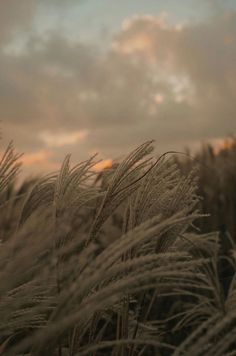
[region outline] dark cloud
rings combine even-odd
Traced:
[[[0,45],[10,40],[12,36],[15,36],[30,26],[36,8],[35,1],[29,0],[2,0],[0,3]]]
[[[2,52],[0,56],[0,118],[7,137],[12,136],[20,149],[27,151],[39,151],[45,148],[45,143],[42,139],[42,133],[48,131],[47,140],[65,132],[68,138],[70,134],[86,130],[87,138],[76,145],[55,146],[54,155],[57,160],[69,150],[79,159],[96,150],[101,151],[106,158],[120,155],[131,147],[151,138],[156,139],[160,150],[171,149],[178,149],[198,140],[223,136],[236,131],[236,110],[235,106],[236,94],[236,13],[232,12],[221,16],[216,16],[206,23],[181,26],[170,26],[163,19],[146,16],[140,16],[126,21],[121,32],[114,37],[113,49],[105,52],[94,46],[69,40],[54,32],[48,33],[46,37],[41,38],[32,33],[21,53]],[[53,141],[50,146],[53,151]]]

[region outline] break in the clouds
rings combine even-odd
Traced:
[[[180,149],[198,142],[222,137],[236,132],[236,14],[235,10],[217,12],[206,20],[192,23],[188,21],[179,23],[171,21],[168,13],[163,12],[156,16],[139,14],[124,19],[120,26],[120,30],[113,34],[109,47],[105,50],[98,44],[87,43],[72,39],[53,28],[42,35],[34,31],[34,19],[37,13],[35,2],[29,0],[0,2],[0,34],[0,118],[2,122],[2,129],[7,138],[13,138],[19,150],[26,151],[25,164],[29,166],[35,162],[39,164],[44,162],[44,169],[55,168],[66,152],[72,152],[75,160],[84,158],[95,151],[101,152],[102,156],[107,159],[121,155],[127,150],[147,139],[156,139],[158,150]],[[21,30],[24,35],[24,42],[21,48],[17,51]]]

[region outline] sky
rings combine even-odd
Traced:
[[[184,150],[186,146],[195,151],[203,142],[218,142],[228,135],[236,134],[236,0],[53,0],[0,0],[0,116],[2,136],[1,152],[8,141],[13,140],[18,151],[24,153],[23,161],[25,173],[44,172],[57,169],[67,153],[71,153],[74,162],[88,158],[96,152],[109,164],[111,159],[120,157],[146,140],[154,139],[159,153],[169,150]]]

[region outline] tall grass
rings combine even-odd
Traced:
[[[70,156],[66,157],[59,172],[25,184],[17,192],[11,184],[19,169],[13,147],[8,148],[0,163],[1,244],[0,249],[0,355],[100,355],[127,356],[156,355],[219,355],[228,354],[235,349],[236,313],[235,263],[236,249],[232,242],[231,254],[228,258],[231,274],[226,287],[219,275],[220,258],[218,233],[200,234],[194,226],[195,221],[203,217],[199,211],[198,180],[197,168],[193,168],[188,174],[183,175],[174,160],[165,155],[158,158],[152,157],[153,145],[152,140],[135,149],[119,165],[104,171],[101,176],[93,170],[96,160],[96,156],[71,168]],[[114,233],[114,220],[118,215],[119,219]]]
[[[202,197],[201,204],[201,210],[211,214],[208,220],[199,220],[199,226],[201,230],[207,232],[215,230],[219,230],[223,233],[227,230],[236,240],[236,193],[235,189],[236,181],[236,139],[231,139],[226,139],[224,145],[222,145],[221,149],[216,150],[211,144],[203,146],[201,151],[196,154],[194,161],[191,157],[180,161],[180,157],[176,156],[175,155],[178,166],[184,174],[186,174],[193,169],[194,162],[198,162],[199,166],[198,177],[199,177],[198,192]]]

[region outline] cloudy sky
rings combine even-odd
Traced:
[[[100,152],[100,157],[105,159],[116,158],[146,140],[155,139],[158,150],[162,152],[168,149],[180,150],[187,146],[195,148],[203,141],[216,142],[227,135],[236,134],[236,0],[54,0],[0,0],[0,111],[1,129],[4,139],[2,143],[13,139],[18,150],[26,153],[23,159],[27,172],[56,169],[66,153],[72,153],[74,161],[87,158],[95,152]]]

